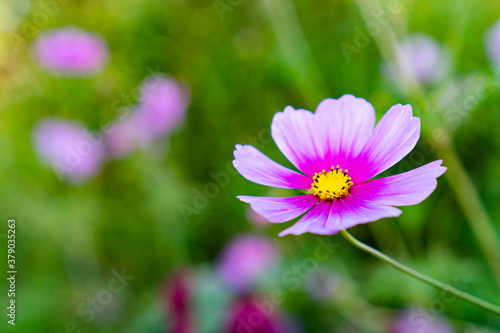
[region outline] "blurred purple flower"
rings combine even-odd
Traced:
[[[163,75],[152,75],[144,81],[141,87],[141,98],[139,107],[137,112],[144,120],[147,132],[153,138],[161,137],[170,133],[183,124],[190,97],[189,90],[185,85]]]
[[[247,220],[251,223],[258,226],[269,226],[269,221],[266,219],[261,215],[257,213],[249,206],[248,205],[245,212]]]
[[[270,268],[275,266],[279,259],[279,254],[277,249],[267,238],[251,235],[241,235],[232,240],[225,248],[219,260],[217,267],[217,271],[224,282],[233,289],[240,292],[245,290]]]
[[[490,61],[495,65],[500,65],[500,18],[489,28],[486,34],[485,39],[485,46],[487,55]]]
[[[116,157],[120,157],[129,153],[135,149],[142,147],[150,143],[151,139],[145,130],[144,120],[134,109],[132,112],[127,118],[116,120],[108,130],[106,130],[105,139],[107,148],[110,154]]]
[[[390,332],[393,333],[453,333],[454,331],[450,325],[442,318],[430,315],[428,312],[420,309],[412,308],[401,313],[392,324]]]
[[[98,34],[92,33],[76,27],[65,27],[57,29],[45,31],[38,36],[34,43],[34,51],[36,59],[40,65],[54,74],[74,76],[83,76],[95,74],[100,71],[107,65],[109,57],[109,51],[107,42]]]
[[[449,70],[449,56],[447,51],[431,36],[421,33],[415,33],[400,42],[395,48],[396,58],[394,62],[387,65],[384,72],[392,80],[398,82],[406,83],[411,82],[414,78],[418,83],[426,85],[435,83],[443,79]]]
[[[172,333],[190,333],[194,332],[193,323],[191,316],[191,305],[192,285],[189,273],[185,271],[179,271],[172,276],[167,286],[164,299],[167,310],[169,312],[172,322],[167,332]]]
[[[230,309],[227,324],[227,328],[224,332],[231,333],[296,333],[301,331],[297,323],[282,315],[277,305],[267,300],[261,300],[254,297],[244,297],[234,302]]]
[[[95,138],[84,126],[77,122],[56,118],[47,118],[38,122],[33,131],[33,138],[34,146],[38,154],[43,160],[51,165],[58,176],[71,182],[76,183],[82,183],[99,173],[101,169],[101,165],[105,157],[105,148],[101,140]]]
[[[139,104],[129,117],[116,121],[106,135],[106,143],[111,154],[115,156],[122,156],[137,148],[145,146],[159,138],[168,135],[183,123],[189,101],[189,90],[185,85],[163,75],[153,75],[145,80],[140,89],[141,98]]]

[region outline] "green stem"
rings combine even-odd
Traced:
[[[449,142],[435,145],[437,155],[443,158],[444,164],[449,168],[445,175],[448,179],[458,201],[466,217],[477,243],[483,254],[498,286],[500,286],[500,243],[495,225],[488,213],[477,188],[460,159],[452,144],[452,138],[449,132]],[[436,122],[438,112],[433,101],[429,100],[423,89],[414,77],[410,77],[409,89],[404,89],[407,96],[416,100],[423,110],[427,110],[426,119],[432,123],[433,128],[441,127]],[[389,23],[385,28],[373,36],[385,61],[389,62],[396,57],[394,52],[397,41],[397,33]],[[379,1],[357,0],[357,4],[364,19],[367,23],[372,19],[371,14],[382,9]]]
[[[434,287],[451,293],[457,297],[500,316],[500,306],[495,305],[458,289],[447,284],[425,275],[413,269],[408,267],[377,250],[365,244],[358,240],[345,230],[341,230],[340,233],[346,240],[356,247],[372,255],[378,259],[391,265],[395,268],[425,283]]]
[[[261,0],[265,14],[268,16],[269,22],[275,34],[277,43],[282,55],[284,62],[289,68],[299,92],[303,97],[306,102],[312,105],[322,100],[325,96],[329,95],[328,90],[321,73],[313,57],[305,36],[296,10],[293,1],[289,0]]]

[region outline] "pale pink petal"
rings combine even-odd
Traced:
[[[345,169],[354,156],[360,151],[373,131],[375,120],[375,112],[371,104],[361,98],[357,98],[351,95],[344,95],[338,99],[326,99],[319,104],[315,115],[306,110],[296,110],[289,106],[284,111],[276,114],[271,127],[273,139],[280,150],[297,168],[310,177],[324,169],[328,169],[339,164]]]
[[[349,174],[355,184],[363,182],[386,170],[395,164],[408,154],[415,147],[420,135],[420,118],[412,116],[412,109],[410,105],[405,105],[397,104],[389,109],[379,122],[361,152],[349,168]]]
[[[283,112],[276,113],[273,119],[271,127],[272,138],[285,157],[301,171],[311,177],[322,169],[321,161],[325,159],[326,152],[324,148],[325,142],[318,134],[318,130],[316,126],[316,120],[314,114],[306,110],[296,110],[289,105]]]
[[[401,206],[414,205],[420,203],[425,199],[433,192],[437,185],[436,178],[440,176],[445,172],[447,168],[441,166],[443,160],[437,160],[416,169],[400,174],[393,176],[377,179],[354,185],[351,189],[351,195],[357,198],[385,205]]]
[[[375,111],[372,105],[363,98],[357,98],[352,95],[344,95],[337,99],[325,99],[317,106],[316,113],[317,129],[313,134],[319,136],[327,143],[328,151],[327,157],[318,173],[322,169],[329,169],[333,166],[339,165],[344,169],[351,169],[352,159],[360,152],[372,133],[375,125]]]
[[[310,189],[312,183],[311,179],[299,173],[284,167],[273,161],[253,146],[249,145],[236,145],[236,149],[234,152],[235,159],[233,161],[233,165],[242,176],[251,181],[263,185],[282,188],[299,189]]]
[[[363,200],[351,196],[347,196],[339,200],[331,201],[321,201],[303,217],[291,227],[281,232],[278,236],[283,236],[289,234],[299,235],[308,232],[318,234],[336,234],[341,230],[349,228],[356,225],[378,220],[382,218],[392,217],[396,217],[400,215],[402,211],[394,207],[378,204]]]
[[[299,235],[308,232],[318,234],[329,234],[326,224],[332,212],[332,202],[325,201],[321,201],[315,206],[297,222],[292,226],[290,228],[286,229],[279,234],[279,236],[282,236],[290,234]]]
[[[279,223],[289,221],[303,214],[312,208],[319,200],[312,194],[303,195],[292,197],[279,198],[275,197],[264,197],[242,196],[238,196],[237,198],[244,202],[249,203],[254,211],[273,223]]]

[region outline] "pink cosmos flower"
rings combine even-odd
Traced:
[[[344,229],[383,218],[399,216],[403,211],[394,207],[418,204],[429,196],[437,186],[437,178],[445,172],[446,168],[441,166],[442,160],[435,161],[413,170],[394,176],[370,180],[397,163],[415,147],[420,135],[420,119],[412,116],[412,106],[398,104],[390,108],[375,127],[375,109],[364,99],[345,94],[338,99],[326,99],[319,104],[315,113],[301,109],[296,110],[290,106],[275,114],[272,122],[271,131],[274,142],[291,163],[302,172],[297,172],[277,164],[251,145],[236,145],[233,164],[240,174],[249,180],[262,185],[291,189],[306,190],[307,194],[283,198],[269,197],[237,196],[241,201],[249,203],[254,210],[272,223],[286,222],[305,214],[297,223],[283,231],[279,235],[310,233],[323,234],[334,234]]]
[[[224,250],[219,260],[217,267],[217,271],[222,280],[230,287],[235,290],[240,292],[250,287],[252,283],[256,281],[267,270],[276,265],[279,257],[278,251],[272,242],[268,239],[260,236],[250,235],[240,235],[231,241]]]
[[[55,74],[63,75],[78,76],[92,75],[100,71],[107,65],[109,56],[109,51],[107,42],[100,36],[76,27],[66,27],[64,28],[44,31],[36,40],[34,44],[34,53],[40,65]]]
[[[51,165],[55,173],[61,178],[67,180],[72,183],[83,183],[97,174],[101,171],[101,167],[105,157],[105,148],[101,140],[97,139],[79,122],[56,118],[46,118],[37,123],[33,131],[33,140],[36,152],[46,162]]]
[[[496,65],[500,65],[500,18],[491,27],[486,34],[485,39],[485,46],[488,58],[492,63]]]

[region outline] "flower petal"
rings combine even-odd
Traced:
[[[236,149],[234,152],[235,159],[233,161],[233,165],[242,176],[251,181],[263,185],[283,188],[298,189],[310,189],[312,183],[311,179],[299,173],[284,167],[273,161],[253,146],[249,145],[236,145]]]
[[[379,122],[362,151],[356,158],[352,166],[349,166],[349,173],[355,184],[363,182],[386,170],[395,164],[408,154],[415,147],[420,135],[420,118],[412,116],[412,109],[410,105],[405,105],[397,104],[389,109]]]
[[[303,217],[291,227],[281,232],[278,236],[283,236],[289,234],[299,235],[308,232],[318,234],[336,234],[341,230],[349,228],[355,225],[370,222],[389,217],[396,217],[400,215],[402,211],[394,207],[374,203],[364,200],[358,199],[352,196],[347,196],[339,200],[331,201],[321,201]]]
[[[274,116],[271,128],[273,139],[278,147],[291,163],[308,176],[312,177],[315,173],[339,164],[345,168],[348,161],[360,151],[372,133],[375,122],[375,112],[371,104],[361,98],[357,98],[352,95],[344,95],[337,99],[326,99],[319,104],[314,114],[306,110],[296,110],[289,106],[285,108],[284,112],[279,112]]]
[[[322,169],[321,162],[325,157],[324,141],[317,135],[316,122],[315,116],[312,112],[305,110],[295,110],[292,106],[287,106],[283,112],[276,113],[272,120],[271,131],[273,139],[276,144],[285,157],[301,171],[311,177]]]
[[[414,205],[420,203],[430,195],[437,186],[437,182],[436,178],[442,175],[446,171],[446,167],[441,166],[443,160],[437,160],[416,169],[400,174],[388,177],[373,180],[360,184],[354,185],[351,189],[351,195],[357,198],[385,205],[401,206]]]
[[[343,169],[351,167],[352,158],[360,152],[372,133],[375,125],[375,111],[372,105],[363,98],[357,98],[352,95],[344,95],[337,99],[326,99],[321,102],[316,109],[317,129],[315,135],[319,135],[327,144],[328,150],[328,157],[321,169],[328,169],[332,166],[340,165]]]
[[[290,234],[299,235],[308,232],[318,234],[330,234],[325,226],[330,216],[331,210],[332,212],[331,206],[332,202],[325,201],[321,201],[315,206],[297,222],[292,226],[278,234],[282,236]]]
[[[319,200],[312,194],[307,195],[303,195],[292,197],[279,198],[275,197],[238,196],[237,198],[244,202],[249,203],[254,211],[259,214],[272,223],[279,223],[289,221],[303,214],[312,208]]]

